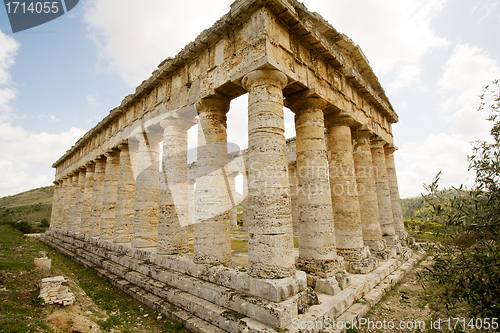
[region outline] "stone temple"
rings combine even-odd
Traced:
[[[174,58],[167,58],[135,91],[52,165],[56,169],[54,198],[50,228],[40,239],[71,257],[139,300],[174,319],[183,321],[188,329],[201,332],[245,332],[304,331],[304,322],[320,323],[307,331],[325,331],[318,327],[327,320],[348,320],[362,316],[394,285],[422,254],[411,250],[403,222],[393,154],[395,150],[391,126],[398,118],[361,48],[318,15],[295,0],[237,0],[223,17],[189,44]],[[248,123],[248,149],[236,152],[228,151],[226,117],[231,100],[244,94],[248,96]],[[244,264],[234,264],[231,247],[232,236],[236,231],[248,237],[248,256]],[[244,178],[243,226],[236,225],[235,178],[238,174]],[[198,124],[197,163],[188,165],[187,130]],[[284,106],[295,114],[296,137],[286,140],[284,134]]]

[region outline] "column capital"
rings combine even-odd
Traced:
[[[215,94],[204,97],[195,103],[195,107],[198,114],[206,112],[221,112],[225,114],[229,111],[231,98],[219,93],[215,93]]]
[[[278,70],[260,69],[259,70],[255,70],[245,75],[242,80],[242,85],[244,89],[248,91],[254,86],[263,84],[267,83],[268,84],[277,85],[281,90],[286,87],[288,81],[288,77],[282,72]]]
[[[175,117],[168,117],[160,122],[160,126],[167,131],[167,127],[171,131],[172,127],[181,131],[186,131],[190,129],[190,128],[198,123],[197,119],[193,118]]]
[[[134,136],[140,142],[142,142],[147,141],[156,144],[163,140],[163,131],[159,130],[159,128],[144,128],[142,132]]]
[[[127,141],[124,141],[122,142],[117,145],[117,149],[119,149],[121,151],[127,149],[128,149],[128,147],[129,145]]]
[[[384,148],[384,146],[388,143],[385,140],[377,136],[371,139],[371,146],[374,147],[380,148]]]
[[[306,89],[287,96],[284,103],[291,111],[295,113],[307,110],[315,109],[319,109],[324,110],[327,106],[327,101],[322,98],[318,95],[314,89]]]
[[[96,165],[97,164],[105,163],[106,161],[106,157],[102,155],[95,157],[93,161]]]
[[[394,153],[397,149],[398,150],[397,146],[396,146],[393,144],[388,144],[384,146],[385,150],[385,153],[388,154]]]
[[[356,124],[356,122],[349,114],[344,111],[340,110],[334,110],[331,108],[325,110],[325,124],[327,127],[334,126],[352,126]]]
[[[108,158],[118,157],[119,155],[120,149],[115,147],[113,147],[104,153],[107,159]]]

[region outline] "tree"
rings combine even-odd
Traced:
[[[461,186],[452,198],[446,198],[438,188],[440,172],[431,184],[426,186],[430,193],[424,199],[430,207],[431,214],[435,221],[442,224],[443,241],[438,246],[433,265],[428,268],[426,276],[427,281],[437,283],[441,286],[440,295],[448,309],[468,303],[470,315],[493,318],[500,317],[500,160],[500,81],[496,80],[484,89],[479,110],[489,109],[492,113],[488,119],[493,124],[490,131],[494,142],[479,141],[475,142],[472,154],[469,158],[469,170],[474,170],[476,175],[475,185],[469,190]]]

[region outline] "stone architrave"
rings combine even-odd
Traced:
[[[165,255],[172,254],[187,253],[189,236],[187,227],[189,223],[188,206],[188,168],[187,163],[188,135],[187,131],[196,123],[195,119],[175,118],[167,118],[160,123],[164,130],[163,136],[162,169],[160,176],[160,191],[158,237],[157,253]]]
[[[157,246],[159,214],[159,198],[160,194],[159,177],[159,144],[163,137],[163,132],[158,129],[148,129],[135,136],[139,143],[137,158],[137,168],[136,185],[133,226],[132,247],[137,248],[154,248]]]
[[[333,207],[337,253],[342,256],[347,262],[347,270],[353,273],[359,273],[366,274],[378,266],[378,259],[371,257],[369,249],[364,243],[358,194],[353,153],[352,135],[350,126],[354,123],[350,117],[341,115],[335,112],[326,113],[325,118],[327,133],[327,141],[329,160],[329,169],[331,192]]]
[[[83,203],[85,187],[86,177],[86,168],[82,166],[79,170],[78,185],[77,189],[76,202],[73,231],[76,233],[80,233],[81,227],[81,219],[83,207]]]
[[[103,155],[93,161],[95,162],[94,181],[92,194],[91,213],[89,223],[89,237],[100,237],[100,228],[103,203],[104,182],[106,163],[106,159]]]
[[[116,209],[114,226],[113,239],[113,243],[131,243],[132,239],[135,198],[135,181],[131,162],[131,158],[128,143],[122,143],[117,146],[120,151],[120,155],[118,177],[117,190]]]
[[[297,196],[298,204],[298,213],[299,257],[297,261],[297,268],[311,274],[326,277],[331,276],[343,268],[343,260],[337,256],[335,227],[333,214],[327,154],[324,133],[325,124],[323,111],[327,105],[326,101],[320,98],[308,97],[304,98],[300,95],[295,97],[287,98],[287,104],[295,114],[296,144],[296,155],[298,186]]]
[[[386,241],[388,245],[398,245],[398,238],[395,232],[392,207],[389,184],[386,165],[385,151],[384,150],[385,141],[377,138],[371,140],[371,149],[373,165],[373,171],[375,176],[380,220],[382,236]]]
[[[75,232],[75,218],[77,214],[77,207],[78,209],[77,201],[77,197],[79,181],[79,171],[77,170],[72,176],[71,188],[70,193],[70,202],[69,206],[68,217],[67,230],[71,232]]]
[[[398,236],[400,240],[408,238],[408,234],[405,229],[404,226],[402,211],[401,201],[399,193],[397,177],[394,156],[394,152],[398,148],[392,144],[390,144],[385,146],[386,165],[387,169],[388,179],[391,199],[391,203],[393,214],[393,219],[394,223],[395,231]]]
[[[295,272],[295,261],[293,251],[293,233],[290,192],[287,170],[287,160],[286,141],[284,135],[283,89],[288,83],[287,76],[278,70],[255,70],[246,75],[242,81],[243,87],[249,92],[248,101],[248,203],[248,274],[253,277],[277,279],[292,276]]]
[[[54,186],[55,184],[54,191],[53,200],[51,213],[50,224],[50,229],[53,230],[60,228],[60,224],[59,220],[60,214],[60,205],[62,190],[62,181],[54,181]]]
[[[361,217],[361,222],[363,233],[363,238],[365,245],[369,246],[370,250],[377,251],[382,251],[386,246],[382,236],[379,213],[377,192],[373,169],[372,157],[370,145],[370,138],[374,135],[369,130],[357,130],[354,149],[354,160],[356,171],[356,177]]]
[[[299,213],[298,201],[297,197],[298,185],[298,180],[296,172],[296,163],[288,166],[288,171],[290,187],[291,206],[292,216],[292,222],[294,233],[294,235],[298,235]]]
[[[115,218],[116,214],[116,206],[118,182],[118,176],[120,160],[120,151],[117,149],[113,149],[105,153],[106,158],[106,163],[103,194],[103,205],[101,218],[100,235],[100,239],[111,240],[113,239]]]
[[[195,197],[196,205],[196,222],[194,226],[194,262],[198,263],[227,265],[231,259],[230,236],[230,211],[231,207],[227,182],[227,166],[228,162],[226,124],[226,114],[229,110],[230,100],[221,96],[214,96],[201,100],[195,105],[199,115],[197,161],[197,171]]]
[[[231,202],[230,217],[230,225],[231,229],[237,229],[238,225],[237,224],[237,214],[236,193],[236,182],[235,178],[237,177],[238,173],[228,173],[227,178],[228,176],[229,188]]]
[[[63,189],[64,196],[61,203],[62,204],[61,215],[62,213],[61,220],[61,225],[60,229],[63,230],[68,230],[69,212],[71,193],[71,191],[72,175],[67,175],[67,176],[63,178],[63,182],[64,190]]]
[[[91,208],[93,189],[94,181],[95,163],[92,161],[86,164],[85,185],[82,203],[81,218],[81,222],[80,233],[87,235],[89,234],[90,224]]]

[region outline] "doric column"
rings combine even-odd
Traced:
[[[292,215],[292,223],[295,236],[298,234],[299,214],[299,210],[297,197],[298,185],[298,180],[296,172],[296,163],[292,164],[294,165],[289,165],[288,170],[289,179],[290,187],[291,207]]]
[[[162,171],[160,177],[160,191],[158,237],[157,254],[173,254],[184,253],[188,252],[188,242],[189,238],[188,233],[187,226],[189,222],[188,209],[188,178],[187,174],[188,170],[187,163],[188,137],[187,131],[197,122],[193,119],[175,118],[167,118],[160,123],[164,130],[163,139]]]
[[[295,101],[287,104],[295,114],[296,144],[296,155],[298,186],[297,196],[298,204],[298,213],[299,257],[297,263],[297,268],[313,275],[331,276],[343,268],[343,260],[337,256],[335,228],[332,207],[332,200],[328,174],[328,163],[324,132],[325,127],[323,110],[327,104],[324,99],[308,97],[310,98],[299,98]]]
[[[238,225],[237,224],[237,214],[236,193],[236,185],[235,178],[237,177],[238,173],[228,173],[227,177],[228,177],[229,186],[231,203],[230,216],[230,225],[231,229],[237,229]]]
[[[133,172],[131,158],[128,143],[122,143],[117,146],[120,152],[117,191],[116,208],[113,237],[113,242],[118,243],[131,243],[132,239],[135,198],[135,180]]]
[[[116,213],[117,187],[118,185],[118,176],[120,157],[120,151],[117,149],[112,149],[105,153],[106,159],[106,163],[103,194],[103,204],[100,229],[100,239],[113,240],[114,224]]]
[[[61,220],[61,225],[60,229],[63,230],[68,230],[69,212],[70,205],[71,191],[72,175],[68,175],[63,178],[63,182],[64,190],[63,188],[64,196],[62,203],[61,201],[62,206],[61,213],[62,213]]]
[[[71,232],[75,232],[75,220],[77,213],[77,197],[79,181],[79,172],[77,169],[74,174],[72,176],[71,188],[70,193],[70,202],[69,206],[68,217],[67,230]]]
[[[401,202],[398,186],[396,170],[394,157],[393,152],[398,149],[394,144],[390,144],[385,146],[385,151],[386,163],[388,178],[390,193],[393,216],[394,225],[396,234],[399,236],[399,239],[405,239],[409,236],[404,227]]]
[[[137,135],[136,137],[139,141],[137,160],[137,170],[134,212],[132,247],[137,248],[152,248],[157,247],[159,212],[159,195],[160,191],[159,182],[159,143],[163,137],[163,133],[155,129],[148,129]]]
[[[281,278],[295,275],[295,266],[293,250],[293,232],[290,193],[287,171],[286,141],[284,135],[283,90],[287,83],[287,77],[282,72],[275,70],[255,70],[244,77],[242,81],[243,87],[249,92],[248,101],[248,210],[249,217],[248,226],[248,274],[253,277],[264,278]]]
[[[218,264],[228,264],[231,256],[230,241],[230,217],[229,212],[231,208],[227,184],[227,166],[228,162],[226,124],[226,114],[229,110],[230,100],[224,97],[214,96],[202,100],[195,105],[199,115],[197,161],[197,170],[195,198],[196,202],[196,223],[194,227],[194,259],[195,263]]]
[[[373,251],[382,251],[385,247],[385,242],[382,237],[379,213],[377,192],[373,169],[372,157],[370,145],[370,139],[373,134],[368,130],[357,130],[354,151],[354,159],[356,171],[356,177],[360,209],[364,243]]]
[[[248,173],[245,171],[243,174],[243,196],[244,198],[242,202],[242,229],[245,231],[249,230],[248,229]]]
[[[395,232],[390,192],[384,149],[385,141],[381,139],[376,138],[371,140],[371,149],[373,165],[373,171],[375,176],[378,202],[379,213],[382,235],[388,245],[398,245],[398,238]]]
[[[378,266],[378,259],[370,257],[369,248],[365,246],[363,239],[363,233],[361,223],[361,218],[355,171],[351,131],[352,119],[347,116],[342,116],[337,113],[327,113],[325,116],[327,132],[327,141],[329,160],[330,181],[332,197],[335,227],[335,233],[337,253],[342,256],[348,261],[347,269],[353,273],[361,273],[366,274]]]
[[[85,165],[86,167],[85,181],[85,185],[82,204],[81,219],[81,224],[80,233],[87,235],[89,234],[90,226],[91,207],[94,182],[95,162],[91,161]]]
[[[104,182],[106,163],[106,159],[103,155],[94,160],[95,164],[94,179],[92,194],[91,213],[89,223],[89,237],[99,237],[100,233],[100,228],[103,203]]]
[[[85,187],[86,175],[86,168],[84,167],[79,168],[78,184],[76,198],[76,203],[74,219],[73,228],[74,233],[80,233],[81,225],[81,219],[83,207],[83,203]]]
[[[53,201],[51,213],[50,224],[50,228],[51,230],[55,230],[60,228],[60,223],[59,219],[61,214],[60,213],[60,206],[62,187],[62,182],[63,181],[59,180],[53,182],[55,186],[54,188]]]
[[[196,183],[194,179],[189,179],[188,182],[188,227],[192,229],[194,224],[195,224],[196,219],[195,206],[195,185]]]

